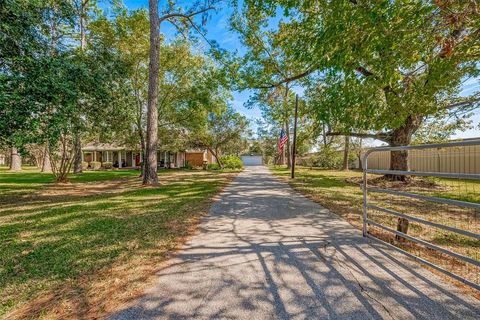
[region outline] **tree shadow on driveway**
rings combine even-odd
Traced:
[[[375,241],[362,237],[361,233],[335,215],[300,195],[262,169],[255,169],[241,174],[225,191],[211,209],[211,214],[203,220],[199,231],[167,266],[159,272],[158,282],[135,304],[112,315],[110,319],[182,319],[187,318],[210,319],[453,319],[475,319],[480,317],[480,305],[477,300],[460,294],[458,290],[400,254]]]

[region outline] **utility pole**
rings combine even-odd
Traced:
[[[299,101],[298,94],[296,96],[295,105],[294,124],[293,140],[292,153],[292,158],[291,175],[292,180],[295,176],[295,170],[296,146],[297,130],[297,126],[298,106],[298,99]]]

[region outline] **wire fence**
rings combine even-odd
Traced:
[[[386,147],[371,149],[364,156],[364,168],[363,191],[364,202],[363,211],[364,235],[378,239],[401,250],[406,254],[437,270],[446,274],[480,291],[480,139],[453,143],[400,147]],[[406,154],[408,161],[408,168],[400,170],[391,170],[390,158],[394,152]]]

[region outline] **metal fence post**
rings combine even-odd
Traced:
[[[368,207],[367,209],[368,204],[367,199],[367,178],[368,158],[369,152],[367,151],[363,159],[363,179],[362,183],[363,195],[363,226],[362,230],[363,232],[363,236],[366,237],[367,235],[367,220],[368,216],[367,213]]]

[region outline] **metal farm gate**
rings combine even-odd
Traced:
[[[480,169],[477,151],[480,145],[480,139],[458,142],[412,146],[374,148],[367,151],[363,158],[363,235],[380,241],[399,250],[409,256],[480,291],[480,218]],[[386,153],[390,156],[392,152],[402,153],[409,156],[415,154],[415,170],[410,169],[405,171],[377,169],[369,169],[368,162],[373,153]],[[407,183],[383,178],[383,175],[395,175],[412,179]],[[462,163],[452,167],[452,159],[462,159]]]

